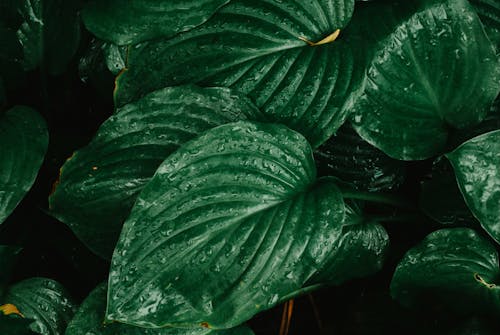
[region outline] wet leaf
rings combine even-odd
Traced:
[[[107,319],[147,327],[204,325],[215,329],[236,326],[260,312],[298,295],[329,284],[336,284],[377,271],[381,266],[387,245],[387,235],[382,228],[356,219],[346,209],[341,193],[331,177],[317,180],[311,147],[303,136],[281,125],[246,122],[236,122],[212,129],[185,145],[165,160],[140,195],[125,224],[113,257],[110,274]]]
[[[24,66],[26,70],[32,70],[39,66],[51,74],[56,75],[60,74],[66,70],[66,67],[78,48],[80,37],[80,27],[78,13],[79,6],[79,1],[73,0],[24,0],[20,10],[22,16],[24,21],[18,31],[17,34],[23,46],[24,52]]]
[[[253,333],[247,326],[242,326],[226,330],[213,330],[205,328],[191,329],[166,328],[156,329],[151,329],[136,327],[130,325],[117,323],[104,324],[104,320],[106,308],[107,292],[107,288],[105,282],[94,289],[84,301],[83,301],[73,319],[68,326],[65,335],[85,335],[89,334],[98,335],[253,335]]]
[[[401,185],[404,180],[405,174],[404,163],[391,158],[359,137],[349,124],[346,124],[340,128],[336,134],[315,151],[315,156],[320,174],[336,176],[342,180],[351,184],[357,188],[374,192],[393,189]]]
[[[374,55],[368,68],[365,88],[361,98],[357,100],[352,110],[354,127],[363,138],[392,157],[403,160],[420,160],[442,153],[445,149],[450,128],[463,128],[480,122],[486,115],[500,88],[500,66],[493,46],[487,37],[476,14],[466,0],[432,1],[412,15],[398,23],[389,34],[379,39],[374,48]],[[374,16],[378,15],[378,21],[385,21],[384,11],[379,12],[373,11]]]
[[[48,141],[48,134],[45,122],[38,113],[30,108],[22,106],[17,106],[5,113],[0,119],[0,225],[15,208],[31,187],[34,182],[44,158],[47,149]]]
[[[189,30],[201,24],[211,17],[217,9],[229,2],[229,0],[130,0],[125,4],[120,0],[109,0],[105,1],[93,0],[88,3],[82,12],[82,17],[86,27],[94,34],[101,39],[120,45],[136,44],[140,42],[153,39],[170,37],[180,32]]]
[[[77,307],[73,302],[68,293],[60,284],[53,280],[44,278],[31,278],[18,283],[10,287],[4,299],[5,302],[15,305],[25,318],[34,320],[30,327],[34,332],[45,335],[58,335],[63,334]]]
[[[459,187],[464,197],[467,204],[474,215],[478,219],[482,226],[496,241],[500,243],[500,130],[496,130],[476,137],[466,142],[452,152],[446,155],[452,164],[455,172]]]
[[[329,0],[300,1],[294,0],[283,2],[271,0],[234,0],[222,8],[208,21],[197,28],[170,39],[162,39],[144,43],[130,48],[127,69],[118,77],[115,98],[117,105],[122,105],[158,88],[189,83],[195,83],[202,86],[217,86],[230,87],[249,96],[271,121],[284,124],[306,136],[315,148],[331,136],[347,117],[345,106],[349,105],[360,84],[365,68],[357,65],[359,47],[349,44],[342,31],[337,41],[317,46],[309,46],[307,42],[318,42],[346,26],[353,12],[354,0],[333,1]]]
[[[89,145],[78,151],[62,166],[59,182],[49,200],[52,215],[68,225],[73,231],[91,250],[105,258],[110,258],[123,223],[127,217],[138,194],[154,173],[161,162],[181,145],[204,131],[225,123],[246,119],[260,118],[260,113],[249,100],[225,88],[200,88],[193,86],[184,86],[164,89],[151,93],[140,100],[120,108],[99,129],[95,137]]]
[[[435,231],[426,237],[420,244],[409,250],[399,264],[397,268],[391,283],[391,295],[405,306],[418,306],[423,307],[439,303],[448,311],[464,313],[472,313],[477,315],[486,314],[498,315],[500,308],[500,286],[496,286],[499,275],[499,264],[498,253],[492,244],[473,230],[468,228],[453,228]]]
[[[500,1],[496,0],[470,0],[470,1],[476,10],[480,18],[484,25],[486,31],[490,39],[496,46],[498,51],[500,52]]]

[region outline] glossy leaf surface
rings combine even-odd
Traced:
[[[320,145],[340,127],[346,118],[345,106],[350,104],[352,95],[359,88],[364,68],[356,65],[359,48],[348,43],[341,33],[340,40],[318,46],[310,46],[304,40],[318,42],[346,26],[353,12],[354,0],[320,0],[306,1],[291,0],[284,2],[269,0],[236,0],[223,7],[209,21],[195,29],[172,38],[143,43],[129,50],[127,70],[118,77],[115,99],[117,105],[122,105],[158,88],[188,83],[194,83],[204,86],[217,86],[230,87],[249,96],[271,121],[284,124],[305,135],[314,147]]]
[[[395,26],[390,34],[382,38],[375,44],[373,58],[368,68],[365,88],[361,98],[357,100],[353,109],[353,122],[358,133],[366,140],[383,151],[391,157],[404,160],[415,160],[426,159],[444,151],[450,128],[462,128],[478,123],[485,117],[489,107],[497,95],[500,88],[500,69],[494,48],[484,32],[483,28],[476,14],[466,0],[456,1],[432,1],[408,18],[404,19]],[[378,18],[381,21],[386,20],[383,10]]]
[[[106,284],[102,284],[93,290],[80,306],[75,316],[68,326],[65,335],[85,335],[89,334],[98,335],[252,335],[253,333],[247,326],[241,326],[233,329],[225,330],[211,330],[206,328],[190,329],[165,328],[159,329],[151,329],[136,327],[129,325],[117,323],[104,324],[104,320],[106,308],[107,290]]]
[[[0,225],[15,208],[31,187],[34,182],[44,158],[47,149],[48,141],[48,134],[45,122],[38,113],[30,108],[21,106],[17,106],[5,113],[0,119]]]
[[[76,309],[76,307],[65,288],[58,283],[50,279],[42,278],[31,278],[18,283],[10,287],[4,299],[6,303],[14,304],[18,309],[26,318],[36,320],[29,326],[33,331],[45,335],[58,335],[63,334]]]
[[[316,175],[311,148],[303,136],[281,125],[239,122],[217,127],[186,144],[164,161],[142,192],[125,224],[112,260],[109,284],[107,319],[150,327],[171,325],[196,327],[202,325],[214,328],[226,328],[240,324],[259,312],[297,295],[328,284],[339,283],[380,269],[388,238],[371,232],[373,225],[357,226],[361,222],[347,219],[342,195],[331,178],[315,181]]]
[[[484,228],[496,241],[500,243],[500,130],[496,130],[476,137],[466,142],[452,152],[447,155],[454,168],[458,184],[468,206]]]
[[[486,32],[491,40],[496,46],[498,51],[500,51],[500,0],[470,0],[470,1],[476,10],[479,16],[485,27]]]
[[[67,65],[77,50],[80,38],[80,27],[78,13],[78,7],[79,1],[75,0],[23,0],[20,12],[24,20],[17,33],[24,50],[24,66],[26,70],[32,70],[41,65],[43,71],[47,71],[51,74],[57,75],[65,71]]]
[[[489,241],[477,234],[474,230],[466,228],[441,229],[430,234],[417,246],[409,250],[399,264],[397,268],[391,283],[391,295],[401,303],[407,306],[415,305],[424,306],[431,301],[441,303],[442,307],[455,312],[497,315],[500,310],[500,286],[496,286],[499,276],[499,261],[497,251]]]
[[[122,0],[93,0],[88,3],[82,12],[82,18],[87,28],[99,38],[120,45],[136,44],[150,39],[171,37],[177,33],[191,29],[206,21],[219,8],[230,1],[228,0],[129,0],[124,4]]]
[[[59,182],[49,200],[52,214],[71,228],[80,239],[96,253],[106,258],[110,258],[123,223],[127,217],[138,194],[154,173],[161,162],[181,145],[204,131],[219,125],[240,120],[260,118],[260,113],[248,99],[224,88],[200,88],[193,86],[184,86],[164,89],[151,93],[140,100],[118,109],[115,114],[103,124],[90,144],[77,152],[62,166]]]

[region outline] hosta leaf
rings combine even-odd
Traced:
[[[78,13],[78,7],[79,1],[75,0],[24,0],[20,10],[22,16],[24,21],[19,29],[17,33],[24,50],[24,67],[28,70],[32,70],[39,66],[50,73],[56,75],[65,71],[67,65],[76,51],[78,47],[80,36],[80,29]]]
[[[30,327],[33,331],[45,335],[58,335],[63,334],[68,323],[71,319],[76,309],[76,307],[69,296],[68,292],[58,283],[52,280],[44,278],[31,278],[18,283],[10,287],[4,299],[4,302],[15,305],[24,317],[35,320]]]
[[[65,335],[85,335],[89,334],[98,335],[252,335],[253,333],[248,327],[242,326],[227,330],[213,330],[205,328],[191,329],[166,328],[156,329],[141,328],[125,324],[116,323],[104,324],[104,320],[106,308],[107,292],[106,284],[101,284],[90,293],[80,306],[75,316],[66,329]]]
[[[496,241],[500,243],[500,130],[496,130],[476,137],[466,142],[452,152],[446,155],[452,164],[457,178],[458,184],[467,204],[476,218],[477,218],[483,227]]]
[[[332,137],[319,148],[316,150],[315,155],[320,174],[333,175],[344,181],[353,184],[356,188],[375,192],[395,188],[403,183],[405,172],[403,162],[395,160],[391,158],[359,137],[349,124],[345,124],[338,131],[336,135]]]
[[[109,281],[107,319],[150,327],[171,325],[192,327],[202,325],[214,328],[227,328],[240,324],[259,312],[297,295],[328,284],[337,283],[379,270],[387,243],[387,236],[377,238],[370,224],[366,226],[358,221],[347,219],[342,195],[330,177],[315,182],[316,173],[310,146],[301,135],[281,125],[240,122],[217,127],[186,144],[164,161],[142,192],[125,224],[113,257]]]
[[[472,4],[476,10],[480,18],[484,25],[486,31],[491,41],[495,43],[497,49],[500,53],[500,0],[469,0]]]
[[[185,142],[195,137],[200,133],[216,126],[230,122],[258,117],[260,112],[246,99],[225,88],[200,88],[192,86],[163,89],[152,93],[138,101],[118,109],[116,113],[103,124],[90,144],[77,152],[62,166],[59,183],[49,200],[50,207],[52,214],[71,228],[79,238],[96,253],[104,257],[110,257],[124,221],[127,217],[138,193],[149,180],[163,160]]]
[[[48,134],[45,122],[38,113],[27,107],[17,106],[5,113],[3,117],[0,117],[0,225],[18,204],[31,187],[34,182],[44,157],[48,143]]]
[[[350,98],[360,84],[364,68],[356,63],[359,50],[358,46],[351,46],[344,37],[335,42],[313,47],[308,45],[303,39],[314,42],[320,41],[347,25],[353,10],[354,0],[317,0],[309,1],[289,0],[285,2],[270,0],[234,0],[222,8],[206,23],[188,32],[172,38],[143,43],[129,49],[127,69],[117,79],[115,101],[119,106],[157,88],[188,83],[194,83],[204,86],[217,86],[230,87],[248,95],[271,121],[283,123],[305,135],[315,147],[326,140],[346,119],[345,106],[350,104]]]
[[[424,306],[433,302],[442,304],[446,308],[457,312],[488,313],[497,315],[500,310],[500,288],[495,282],[499,277],[499,261],[497,252],[492,244],[473,230],[468,228],[454,228],[435,231],[426,237],[420,244],[408,251],[398,266],[391,283],[391,295],[401,303],[407,306],[413,305]]]
[[[120,0],[109,0],[105,1],[93,0],[88,3],[82,12],[82,18],[87,28],[98,37],[104,40],[120,45],[135,44],[147,40],[164,37],[169,37],[177,33],[191,29],[206,21],[219,8],[230,1],[228,0],[179,0],[175,1],[167,0],[130,0],[125,4]]]
[[[13,266],[21,249],[20,247],[0,245],[0,300],[3,295],[7,285],[9,281]]]
[[[450,128],[461,128],[478,123],[484,118],[490,105],[497,95],[500,88],[500,67],[493,46],[487,37],[477,16],[466,0],[434,1],[397,25],[390,34],[376,44],[372,61],[368,68],[366,84],[363,94],[356,102],[353,108],[353,119],[356,130],[363,138],[392,157],[405,160],[415,160],[428,158],[442,152],[445,148]],[[386,18],[381,15],[378,20],[382,21]]]

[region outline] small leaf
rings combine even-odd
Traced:
[[[500,130],[496,130],[476,137],[466,142],[452,152],[446,155],[452,164],[457,178],[458,184],[467,204],[474,215],[491,237],[500,243]]]
[[[65,71],[66,67],[78,48],[80,37],[80,29],[78,13],[78,0],[24,0],[20,12],[24,20],[17,33],[24,49],[24,66],[26,70],[32,70],[39,66],[47,70],[50,74],[57,75]]]
[[[5,302],[15,305],[24,317],[35,320],[29,327],[35,332],[45,335],[62,335],[69,321],[73,317],[76,307],[69,296],[68,292],[58,283],[52,280],[44,278],[31,278],[18,283],[10,287],[4,299]]]
[[[22,106],[17,106],[6,112],[4,116],[0,118],[0,224],[8,217],[31,187],[34,182],[44,158],[48,144],[48,134],[45,122],[40,115],[30,108]]]
[[[426,237],[420,244],[408,251],[398,266],[391,283],[391,295],[405,306],[418,306],[428,308],[434,304],[438,303],[448,310],[464,313],[499,315],[500,307],[500,286],[496,286],[500,274],[498,254],[493,245],[470,228],[453,228],[435,231]]]
[[[104,324],[104,320],[106,308],[107,292],[106,284],[103,283],[94,289],[82,303],[74,317],[66,329],[65,335],[85,335],[89,334],[98,335],[253,335],[253,332],[247,326],[242,326],[226,330],[213,330],[205,328],[191,329],[166,328],[156,329],[141,328],[130,325],[118,323]]]
[[[358,189],[362,189],[374,192],[393,189],[401,185],[404,180],[405,172],[404,163],[391,158],[359,137],[349,124],[346,124],[339,129],[337,133],[333,136],[319,148],[315,152],[316,160],[320,174],[327,175],[333,175],[353,185]]]
[[[67,224],[74,232],[92,251],[105,258],[110,258],[123,223],[127,217],[138,194],[154,173],[161,162],[181,145],[204,131],[225,123],[246,119],[260,118],[260,113],[249,100],[225,88],[200,88],[193,86],[187,86],[162,89],[152,93],[138,101],[118,109],[115,114],[103,124],[90,144],[77,152],[62,166],[59,182],[49,200],[51,212],[55,217]]]
[[[119,0],[91,0],[82,11],[82,17],[85,25],[93,34],[102,39],[118,45],[135,44],[147,40],[170,37],[180,32],[189,30],[201,24],[211,17],[217,9],[229,2],[228,0],[128,0],[126,4]]]
[[[207,325],[212,328],[226,328],[238,325],[260,312],[298,295],[328,284],[336,284],[377,271],[381,266],[387,243],[387,235],[380,229],[347,216],[341,193],[331,178],[317,179],[310,145],[301,135],[281,125],[238,122],[213,128],[182,147],[163,162],[152,179],[143,190],[125,224],[113,257],[109,281],[107,319],[147,327]]]
[[[489,107],[500,90],[500,71],[499,60],[491,43],[488,39],[476,14],[466,0],[433,1],[396,25],[390,34],[380,39],[374,48],[373,58],[367,72],[366,86],[360,99],[355,102],[352,119],[356,130],[363,138],[393,158],[404,160],[417,160],[429,158],[444,151],[450,128],[462,128],[479,123],[485,117]],[[385,15],[373,11],[380,21],[386,20]]]
[[[117,79],[115,101],[118,106],[131,101],[153,90],[164,87],[192,83],[202,86],[216,86],[229,87],[249,96],[270,121],[284,124],[306,136],[315,148],[329,138],[344,122],[347,116],[345,106],[350,104],[361,83],[364,72],[363,66],[358,66],[359,47],[350,45],[347,38],[340,38],[330,43],[318,46],[309,46],[306,41],[317,42],[346,26],[353,12],[354,0],[317,0],[309,1],[289,0],[285,2],[270,0],[234,0],[222,8],[205,24],[171,39],[161,39],[144,43],[130,48],[127,69]]]

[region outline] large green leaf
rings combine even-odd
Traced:
[[[19,253],[22,249],[19,247],[0,245],[0,300],[3,295],[7,285],[10,279],[12,269]]]
[[[67,65],[78,48],[80,37],[80,27],[78,13],[79,0],[24,0],[20,12],[24,20],[17,33],[24,49],[24,65],[25,69],[30,70],[40,66],[45,70],[52,74],[59,74],[65,71]]]
[[[59,183],[49,200],[51,213],[71,228],[80,239],[96,253],[106,258],[110,257],[124,221],[127,217],[138,193],[149,180],[163,160],[185,142],[195,137],[202,132],[219,125],[240,120],[259,118],[260,113],[249,100],[225,88],[200,88],[193,86],[184,86],[164,89],[151,93],[140,100],[118,109],[116,113],[103,124],[90,144],[77,152],[62,166]]]
[[[367,71],[366,85],[363,93],[353,107],[353,122],[358,133],[366,140],[392,157],[405,160],[416,160],[428,158],[442,152],[445,148],[450,128],[461,128],[478,123],[485,117],[489,107],[500,90],[500,65],[493,46],[487,37],[476,14],[466,0],[430,1],[414,14],[398,23],[387,36],[380,38],[373,48],[373,57]],[[378,21],[392,21],[385,11],[371,11]]]
[[[396,188],[403,183],[405,172],[404,162],[392,159],[379,150],[360,138],[349,124],[345,124],[338,131],[335,136],[333,136],[316,151],[315,155],[320,174],[333,175],[346,182],[350,183],[358,189],[374,192]]]
[[[115,323],[105,324],[104,321],[106,308],[107,292],[106,284],[103,283],[94,289],[82,303],[74,317],[66,329],[65,335],[85,335],[89,334],[96,335],[252,335],[253,333],[248,327],[242,326],[227,330],[213,330],[205,328],[190,329],[168,328],[154,329],[142,328],[120,323]]]
[[[124,4],[122,0],[93,0],[88,3],[82,12],[82,18],[87,28],[98,37],[104,40],[120,45],[135,44],[147,40],[164,37],[170,37],[177,33],[191,29],[206,21],[219,8],[230,1],[228,0],[129,0]]]
[[[0,120],[0,225],[15,208],[34,183],[48,146],[48,134],[45,122],[38,113],[28,107],[18,106],[8,110]]]
[[[143,43],[129,50],[127,69],[117,79],[115,101],[119,106],[158,88],[188,83],[194,83],[204,86],[217,86],[230,87],[248,95],[271,121],[283,123],[305,135],[313,146],[318,146],[334,133],[347,117],[345,106],[350,105],[351,97],[360,84],[365,69],[357,64],[359,48],[349,44],[342,31],[340,40],[315,47],[309,46],[303,39],[316,43],[347,25],[353,11],[354,0],[275,1],[271,0],[234,0],[217,12],[209,21],[195,29],[172,38]]]
[[[405,306],[423,306],[434,303],[439,303],[449,310],[476,314],[487,313],[498,315],[500,308],[500,286],[496,286],[500,274],[498,253],[492,244],[473,230],[468,228],[453,228],[435,231],[426,237],[420,244],[408,251],[398,266],[391,283],[391,295]]]
[[[42,278],[31,278],[18,283],[10,287],[4,299],[5,304],[6,303],[15,305],[24,317],[35,320],[30,327],[33,331],[45,335],[62,335],[77,308],[69,296],[68,292],[58,283],[50,279]]]
[[[494,42],[496,46],[498,51],[500,52],[500,0],[471,0],[470,1],[476,10],[479,16],[485,27],[487,33],[492,42]]]
[[[328,284],[338,283],[379,270],[387,244],[385,230],[347,216],[342,195],[331,178],[317,180],[311,147],[301,135],[281,125],[240,122],[216,127],[186,144],[164,161],[142,192],[125,224],[113,257],[109,281],[107,319],[148,327],[204,325],[215,329],[233,327],[249,319],[254,315],[294,296]]]
[[[500,130],[496,130],[476,137],[466,142],[452,152],[446,155],[452,164],[455,172],[459,187],[463,195],[468,206],[484,228],[496,241],[500,243]]]

